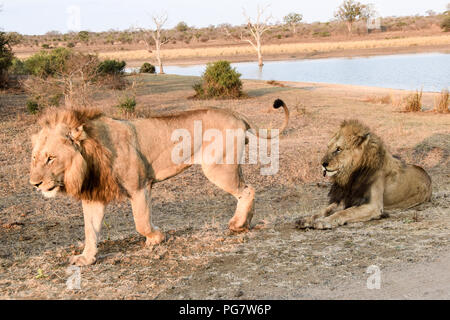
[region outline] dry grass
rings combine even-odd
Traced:
[[[422,107],[422,102],[423,90],[421,89],[420,91],[416,90],[416,92],[408,95],[409,96],[406,96],[403,102],[403,110],[407,112],[417,112],[421,111]]]
[[[386,95],[378,96],[369,96],[364,98],[363,101],[366,102],[377,104],[391,104],[393,101],[391,93]]]
[[[434,104],[434,110],[439,113],[446,113],[450,112],[449,107],[449,90],[447,89],[443,89],[439,95],[435,97]]]
[[[187,100],[193,93],[192,84],[198,81],[196,77],[138,75],[143,84],[136,89],[136,114],[155,114],[208,107],[226,108],[242,113],[261,127],[278,127],[283,121],[282,112],[261,113],[277,98],[282,98],[291,109],[292,115],[289,126],[280,140],[280,170],[275,176],[260,176],[261,165],[243,165],[243,174],[247,182],[256,188],[254,228],[247,233],[229,234],[226,223],[233,214],[236,202],[233,197],[213,186],[196,166],[169,180],[155,184],[152,194],[153,222],[165,232],[167,241],[152,249],[143,247],[144,239],[136,233],[129,203],[116,203],[108,206],[105,224],[100,242],[98,264],[82,268],[82,291],[67,290],[65,285],[68,256],[83,250],[83,220],[80,203],[68,198],[45,199],[28,185],[28,170],[31,150],[30,135],[37,130],[36,117],[25,114],[26,95],[4,94],[0,96],[0,232],[0,298],[109,299],[206,299],[302,298],[300,289],[322,285],[337,289],[336,280],[351,282],[357,277],[367,278],[366,267],[373,264],[393,268],[434,259],[450,248],[450,220],[448,216],[450,135],[450,117],[434,113],[399,113],[389,104],[375,105],[361,100],[370,93],[381,97],[390,94],[390,90],[324,85],[301,85],[297,88],[272,86],[262,81],[244,81],[244,88],[250,99],[201,101]],[[423,165],[433,179],[433,201],[414,209],[395,212],[387,219],[352,225],[329,231],[297,231],[293,223],[298,217],[315,213],[327,203],[328,181],[321,176],[320,161],[329,139],[342,120],[349,118],[361,119],[385,141],[390,151],[411,162]],[[119,116],[114,109],[115,95],[105,91],[95,102],[106,114]],[[424,93],[424,101],[432,102],[432,95]]]
[[[440,35],[438,36],[414,37],[395,39],[384,39],[353,41],[325,42],[303,43],[287,43],[263,45],[262,51],[264,55],[313,53],[318,52],[328,52],[346,50],[388,48],[418,46],[431,46],[450,45],[450,35]],[[254,50],[251,46],[245,45],[237,46],[208,47],[204,48],[182,48],[161,50],[162,59],[200,58],[223,57],[245,55],[254,55]],[[141,50],[122,51],[102,52],[98,54],[101,59],[145,60],[154,58],[154,55],[143,49]]]
[[[391,104],[395,107],[399,108],[402,107],[404,100],[404,96],[401,94],[397,94],[391,93],[390,96],[391,100]]]

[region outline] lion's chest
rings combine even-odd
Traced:
[[[333,184],[329,193],[330,203],[338,203],[343,202],[346,209],[353,206],[359,206],[370,202],[370,189],[373,182],[373,173],[365,169],[361,169],[354,172],[348,181],[345,185],[340,185],[336,182]]]

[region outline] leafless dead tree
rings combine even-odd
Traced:
[[[255,21],[253,22],[251,18],[246,14],[245,10],[243,10],[243,14],[247,22],[247,26],[250,33],[253,39],[246,39],[243,33],[241,35],[241,41],[245,41],[251,44],[253,48],[257,51],[258,59],[258,64],[261,68],[263,65],[262,52],[261,48],[262,42],[262,37],[265,32],[273,27],[269,23],[272,18],[271,14],[265,16],[265,12],[269,6],[269,5],[263,7],[259,5],[257,7],[257,16]]]
[[[153,15],[152,20],[155,26],[155,30],[149,30],[146,32],[144,32],[144,41],[147,47],[147,49],[151,54],[153,46],[155,46],[155,56],[159,69],[159,74],[164,74],[162,61],[161,56],[161,46],[169,42],[169,38],[165,37],[162,37],[162,29],[164,25],[167,21],[168,17],[167,12],[159,15]]]

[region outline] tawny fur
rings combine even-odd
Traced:
[[[39,123],[42,127],[53,128],[61,124],[65,124],[70,128],[76,128],[83,126],[86,136],[80,142],[79,146],[82,159],[73,162],[64,175],[64,191],[79,200],[97,201],[106,203],[123,197],[125,193],[120,187],[112,173],[111,152],[98,140],[95,128],[91,125],[91,121],[98,119],[103,116],[103,113],[95,109],[84,108],[84,109],[57,110],[53,109],[48,110],[41,118]]]
[[[331,228],[348,223],[364,221],[380,218],[383,214],[383,210],[409,208],[430,200],[432,191],[430,178],[423,168],[413,165],[407,165],[390,153],[386,148],[382,140],[366,126],[357,120],[346,120],[341,125],[339,129],[327,145],[328,149],[322,160],[324,174],[331,176],[332,186],[329,193],[330,205],[319,213],[307,218],[302,218],[297,221],[298,228],[315,228],[320,229]]]
[[[170,178],[178,174],[193,164],[193,159],[203,151],[202,147],[191,140],[191,155],[180,163],[174,163],[171,156],[175,145],[171,135],[178,129],[188,130],[191,139],[195,136],[194,123],[199,120],[202,124],[202,130],[214,129],[220,131],[225,139],[227,130],[235,130],[243,133],[250,128],[254,128],[243,115],[222,109],[208,109],[188,111],[171,115],[126,121],[107,117],[97,110],[87,109],[49,109],[39,122],[41,126],[40,132],[32,137],[33,147],[30,177],[30,183],[34,185],[48,197],[53,197],[59,192],[66,193],[82,201],[85,223],[85,233],[86,241],[83,253],[70,259],[71,264],[86,265],[94,263],[96,259],[98,237],[101,227],[106,204],[114,200],[129,198],[131,202],[137,231],[146,237],[146,243],[150,245],[160,243],[165,237],[151,222],[151,208],[150,193],[153,184]],[[220,188],[237,198],[237,207],[234,215],[229,222],[229,228],[234,231],[241,231],[249,228],[253,213],[254,189],[244,181],[239,163],[227,164],[227,153],[240,154],[245,145],[240,143],[216,155],[222,159],[215,163],[202,162],[201,166],[206,177]],[[285,104],[280,100],[273,106],[277,108],[282,106],[285,112],[285,121],[281,132],[288,123],[289,113]],[[203,147],[208,147],[209,141]]]

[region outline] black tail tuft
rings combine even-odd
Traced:
[[[279,107],[285,106],[284,100],[283,102],[281,99],[276,99],[273,104],[273,108],[276,109],[281,108]]]

